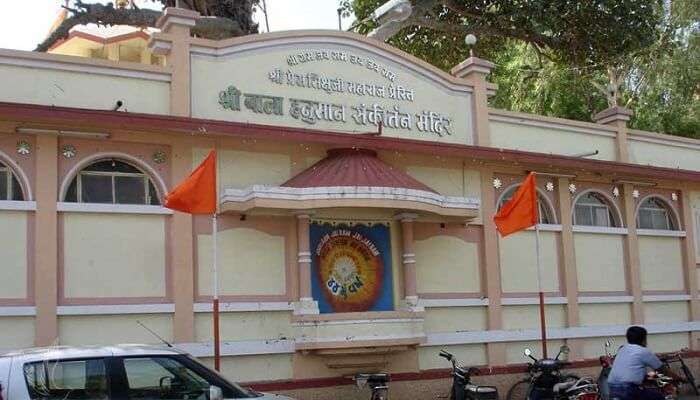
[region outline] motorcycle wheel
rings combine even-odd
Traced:
[[[530,390],[530,379],[524,379],[520,381],[515,383],[508,391],[506,396],[506,400],[529,400]]]

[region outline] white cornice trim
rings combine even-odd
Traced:
[[[247,312],[270,311],[293,311],[294,308],[293,303],[287,302],[223,302],[219,304],[220,312]],[[213,312],[213,307],[212,303],[199,302],[194,304],[194,313],[206,313]]]
[[[691,296],[686,294],[677,294],[665,295],[643,295],[642,298],[643,302],[676,302],[687,301],[691,300]]]
[[[577,299],[579,304],[603,304],[626,303],[631,303],[635,300],[633,296],[582,296]]]
[[[648,236],[671,237],[677,237],[682,238],[686,236],[686,231],[663,230],[647,229],[637,229],[636,232],[638,236]]]
[[[479,198],[473,198],[446,196],[427,191],[414,189],[385,187],[352,186],[314,187],[304,188],[258,185],[254,185],[244,189],[235,189],[231,188],[225,189],[222,199],[223,203],[230,202],[241,203],[258,198],[266,199],[299,201],[322,200],[359,199],[406,201],[425,203],[445,208],[453,208],[478,210],[480,203]]]
[[[172,215],[174,212],[170,209],[161,206],[145,205],[115,204],[83,203],[63,202],[57,202],[57,211],[62,212],[95,213],[111,213],[134,214],[168,215]]]
[[[535,297],[515,298],[503,297],[501,301],[502,305],[539,305],[539,298]],[[568,302],[566,297],[545,297],[544,300],[545,304],[556,305],[560,305],[567,304]]]
[[[557,232],[561,232],[562,230],[562,225],[560,224],[538,224],[539,230],[542,231]],[[531,227],[526,229],[528,231],[536,231],[535,227]]]
[[[36,316],[36,306],[0,306],[0,317],[11,317],[32,316]]]
[[[303,321],[293,322],[292,325],[300,327],[317,326],[347,325],[365,325],[370,324],[372,325],[390,323],[408,323],[406,324],[422,323],[425,318],[397,318],[381,319],[368,319],[346,320],[318,321]]]
[[[171,74],[169,71],[157,72],[152,72],[124,69],[117,66],[111,66],[89,65],[58,60],[40,60],[31,58],[15,57],[0,54],[0,65],[5,65],[16,66],[26,68],[35,68],[93,74],[98,75],[124,77],[156,81],[167,82],[171,82]]]
[[[7,211],[36,211],[37,206],[35,201],[12,201],[2,200],[0,203],[0,210]]]
[[[286,339],[270,339],[268,340],[225,341],[221,343],[221,356],[228,356],[257,355],[272,354],[286,354],[295,352],[295,341]],[[196,357],[212,357],[214,354],[213,344],[209,342],[196,342],[192,343],[177,343],[173,346]]]
[[[600,234],[623,235],[628,235],[628,228],[608,227],[587,226],[579,225],[573,225],[572,229],[574,233],[587,233]]]
[[[174,304],[129,304],[125,305],[90,305],[68,306],[57,306],[57,315],[117,315],[140,314],[171,314],[175,312],[175,308]]]
[[[524,115],[520,116],[498,115],[492,113],[488,116],[490,121],[511,123],[519,125],[539,127],[544,128],[562,130],[579,133],[589,134],[611,138],[616,138],[616,133],[601,127],[601,129],[589,128],[563,123],[550,122],[537,119],[537,116],[528,116]]]
[[[316,343],[331,343],[335,342],[347,344],[355,342],[376,341],[384,341],[414,339],[424,338],[425,335],[418,333],[414,334],[401,334],[379,335],[365,335],[349,336],[327,337],[305,336],[294,339],[297,344]]]
[[[427,333],[427,341],[421,347],[434,346],[488,343],[497,342],[515,342],[539,340],[541,333],[539,329],[523,329],[519,330],[466,331],[443,333]],[[547,332],[548,339],[596,338],[603,338],[611,336],[624,336],[628,326],[623,324],[613,326],[595,326],[560,328],[549,328]],[[644,325],[650,334],[700,331],[700,322],[694,322],[684,322],[657,324],[648,324]]]
[[[658,135],[664,135],[653,132],[646,132],[633,130],[629,130],[629,140],[634,141],[651,143],[680,148],[684,148],[694,150],[700,150],[700,142],[691,143],[684,140],[678,140],[683,138],[676,139],[672,136],[668,137],[655,137]]]
[[[418,307],[431,308],[456,307],[475,307],[488,306],[490,301],[486,298],[482,299],[478,298],[450,299],[424,299],[420,298],[418,302]]]

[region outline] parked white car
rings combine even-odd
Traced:
[[[137,345],[118,345],[97,347],[55,347],[31,349],[0,355],[0,400],[54,400],[62,399],[99,400],[103,399],[118,400],[216,400],[250,398],[261,400],[292,400],[287,397],[255,392],[228,381],[184,352],[168,347]]]

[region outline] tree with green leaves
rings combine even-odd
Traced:
[[[413,11],[399,32],[389,39],[390,43],[447,71],[468,56],[469,50],[464,42],[465,34],[472,33],[479,37],[475,50],[478,56],[493,61],[496,65],[490,79],[500,87],[492,101],[493,107],[589,121],[593,114],[611,105],[625,105],[635,111],[631,127],[690,136],[700,136],[700,116],[698,110],[700,91],[700,58],[698,54],[700,0],[411,0]],[[368,16],[385,0],[342,0],[341,5],[348,12],[353,12],[359,22],[353,27],[357,32],[366,34],[377,26]]]

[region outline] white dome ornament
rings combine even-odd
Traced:
[[[553,182],[549,181],[548,181],[545,186],[546,190],[550,192],[553,192],[555,187]]]
[[[632,192],[632,197],[636,199],[639,198],[640,194],[639,190],[635,189]]]
[[[569,190],[572,194],[576,192],[577,191],[577,187],[574,183],[570,183],[568,187]]]
[[[31,146],[29,142],[25,140],[20,140],[17,144],[16,149],[17,153],[21,155],[27,155],[31,153]]]
[[[619,189],[616,185],[615,187],[613,187],[612,193],[614,197],[619,197],[620,193]]]
[[[494,178],[493,181],[493,187],[497,189],[500,189],[502,186],[503,185],[501,180],[498,178]]]

